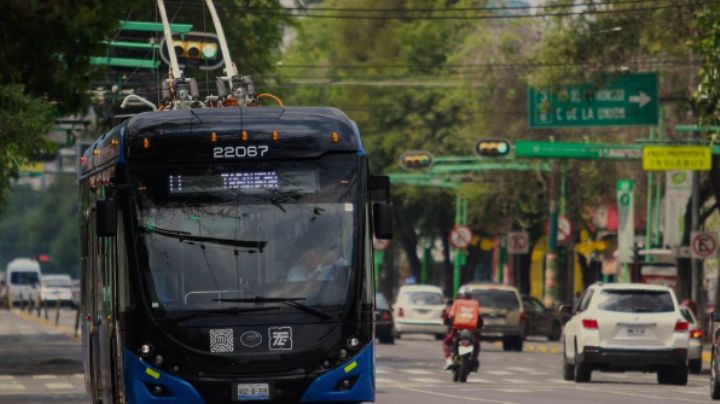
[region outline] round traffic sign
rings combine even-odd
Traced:
[[[716,253],[717,245],[716,237],[712,234],[705,232],[693,232],[691,239],[691,246],[693,258],[703,259],[711,257]]]
[[[390,240],[386,239],[380,239],[373,237],[373,248],[376,250],[380,251],[384,251],[389,246],[390,242]]]
[[[470,245],[473,235],[471,230],[468,226],[462,225],[456,225],[452,230],[450,234],[450,242],[454,247],[459,248],[466,248]]]
[[[557,226],[557,242],[565,242],[569,240],[572,234],[573,229],[572,224],[569,219],[565,216],[559,216]],[[546,233],[549,234],[550,223],[549,220],[546,224]]]

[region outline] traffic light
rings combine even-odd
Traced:
[[[424,170],[428,169],[432,166],[433,162],[433,157],[430,152],[422,151],[409,151],[402,154],[400,158],[400,163],[401,167],[407,170]]]
[[[216,35],[208,33],[198,32],[188,32],[181,34],[173,34],[173,47],[180,66],[191,66],[196,67],[202,70],[215,70],[223,65],[223,58],[220,49],[219,41]],[[160,56],[165,64],[170,64],[166,42],[164,38],[160,45]]]
[[[512,152],[512,147],[509,141],[500,139],[482,139],[477,142],[475,147],[475,151],[479,156],[488,157],[502,157],[507,156]]]

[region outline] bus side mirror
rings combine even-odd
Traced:
[[[117,217],[115,200],[110,199],[105,200],[98,200],[96,203],[96,223],[97,235],[100,237],[115,237],[117,230]]]
[[[375,202],[373,205],[373,216],[374,222],[373,222],[375,237],[379,239],[391,239],[393,236],[393,209],[391,203],[383,202]]]

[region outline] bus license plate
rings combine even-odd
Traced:
[[[270,399],[270,388],[269,383],[249,383],[245,384],[236,384],[236,401],[245,401],[268,400]]]

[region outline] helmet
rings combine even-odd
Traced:
[[[472,299],[472,296],[469,290],[465,289],[467,290],[460,290],[458,293],[458,299]]]

